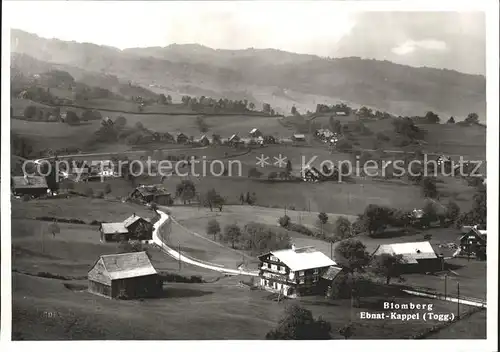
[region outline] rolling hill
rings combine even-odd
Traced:
[[[218,50],[195,44],[187,45],[174,44],[166,47],[119,49],[87,43],[68,42],[55,39],[47,39],[19,30],[11,30],[12,53],[26,55],[45,63],[66,66],[72,75],[80,73],[74,78],[91,83],[113,85],[114,78],[123,82],[133,81],[158,93],[170,94],[175,98],[183,94],[211,96],[215,98],[246,99],[257,104],[268,102],[278,111],[288,113],[294,104],[300,111],[313,110],[319,102],[332,104],[343,101],[355,107],[363,105],[401,115],[423,115],[426,111],[431,110],[446,118],[451,115],[462,118],[470,112],[477,112],[482,122],[486,121],[486,88],[484,76],[464,74],[456,71],[423,67],[419,68],[395,64],[388,61],[366,60],[355,57],[345,58],[323,58],[311,55],[296,54],[272,49]]]

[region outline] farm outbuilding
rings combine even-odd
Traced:
[[[41,176],[29,176],[15,176],[11,178],[11,182],[12,192],[16,195],[20,196],[24,195],[37,196],[47,195],[48,187],[45,177]]]
[[[438,256],[434,248],[429,241],[425,241],[421,242],[412,242],[387,244],[379,245],[373,254],[373,256],[384,254],[400,255],[404,262],[403,267],[404,272],[433,272],[442,270],[444,258],[442,256]]]
[[[122,222],[112,223],[101,223],[99,230],[101,234],[101,242],[116,242],[133,240],[148,241],[152,239],[153,224],[148,220],[134,214]]]
[[[95,263],[88,274],[88,292],[110,298],[118,298],[127,299],[145,297],[156,297],[162,290],[162,280],[145,252],[138,252],[107,255],[102,255]]]
[[[142,203],[149,203],[154,202],[160,205],[173,205],[173,200],[171,194],[160,185],[141,185],[134,190],[130,195],[130,199],[138,201]]]

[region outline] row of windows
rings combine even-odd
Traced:
[[[265,262],[262,263],[262,268],[265,269],[269,268],[270,269],[275,271],[279,271],[280,273],[284,273],[286,272],[286,268],[287,267],[274,264],[269,264]],[[305,271],[299,271],[298,274],[299,277],[305,275]],[[319,269],[314,269],[313,273],[314,275],[318,275],[319,273]]]

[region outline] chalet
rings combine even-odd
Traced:
[[[202,135],[201,137],[195,140],[196,143],[202,145],[202,146],[206,146],[210,144],[210,141],[206,135]]]
[[[293,134],[291,138],[293,142],[305,142],[306,140],[306,138],[304,134]]]
[[[154,202],[160,205],[173,205],[173,200],[170,193],[161,185],[141,185],[134,190],[130,195],[130,199],[138,201],[142,203],[149,203]]]
[[[432,272],[442,270],[443,264],[443,257],[436,254],[435,250],[429,241],[419,242],[397,243],[379,245],[373,254],[373,256],[384,254],[401,255],[404,262],[404,266],[403,270],[406,272]]]
[[[263,146],[265,143],[264,137],[262,136],[260,136],[256,138],[255,141],[257,144]]]
[[[233,134],[228,140],[228,143],[232,144],[236,144],[240,143],[241,139],[237,134]]]
[[[479,226],[472,226],[465,234],[460,237],[459,242],[460,250],[460,254],[470,256],[474,256],[479,258],[481,257],[480,253],[482,253],[482,258],[486,259],[486,243],[487,239],[486,234],[487,234],[486,230],[482,230],[477,227]]]
[[[112,126],[114,123],[111,118],[110,118],[106,116],[102,118],[101,123],[104,126]]]
[[[263,136],[262,132],[258,129],[257,128],[253,128],[249,133],[250,136],[254,138],[260,137],[264,137]]]
[[[153,226],[149,220],[134,214],[122,222],[116,223],[101,223],[99,230],[101,234],[101,242],[117,242],[133,240],[148,241],[152,239]]]
[[[177,134],[175,139],[178,144],[184,144],[188,142],[189,138],[185,134],[181,133],[177,133]]]
[[[88,273],[88,292],[110,298],[130,299],[144,297],[154,297],[159,295],[162,291],[162,281],[157,271],[153,266],[145,251],[119,254],[103,255],[97,260]]]
[[[300,178],[302,178],[304,182],[318,182],[323,179],[323,174],[316,168],[313,166],[308,166],[308,167],[303,168],[301,173]]]
[[[13,194],[17,196],[29,195],[30,196],[39,196],[46,195],[49,189],[45,177],[41,176],[30,176],[27,175],[23,176],[13,176],[11,179],[11,185]]]
[[[312,294],[319,294],[325,290],[320,279],[328,272],[329,268],[337,264],[321,252],[317,251],[313,247],[297,248],[292,245],[292,249],[288,249],[272,251],[259,257],[260,262],[259,267],[260,284],[265,290],[282,293],[285,296],[293,298],[300,296]]]

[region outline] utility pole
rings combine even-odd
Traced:
[[[457,320],[461,319],[460,318],[460,293],[459,282],[457,282]]]
[[[446,301],[447,295],[447,276],[449,275],[445,274],[445,284],[444,289],[445,289],[444,293],[444,297]]]
[[[286,217],[286,205],[284,208],[284,214]]]
[[[330,241],[330,256],[333,261],[333,241]]]

